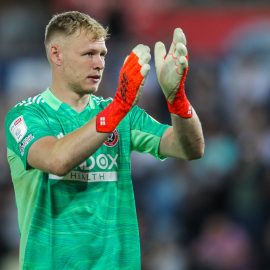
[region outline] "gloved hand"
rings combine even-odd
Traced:
[[[155,64],[157,76],[160,85],[166,98],[169,111],[174,114],[178,115],[183,118],[188,118],[192,117],[192,108],[186,96],[185,91],[185,81],[188,69],[188,61],[186,44],[186,40],[185,36],[183,32],[179,27],[174,30],[173,40],[169,51],[167,55],[165,45],[160,41],[155,44]]]
[[[112,102],[102,111],[97,115],[96,120],[96,130],[99,132],[112,132],[133,106],[137,103],[141,93],[143,85],[150,68],[149,62],[151,58],[150,51],[150,47],[140,44],[133,49],[131,53],[126,59],[122,68],[121,69],[119,78],[118,87],[114,98]]]

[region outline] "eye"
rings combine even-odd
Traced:
[[[100,56],[105,59],[105,58],[107,54],[107,50],[103,50],[100,52]]]
[[[84,56],[91,57],[94,55],[92,52],[88,52],[84,54]]]

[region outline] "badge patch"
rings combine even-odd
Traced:
[[[25,135],[27,131],[27,127],[23,118],[23,116],[20,116],[17,118],[11,123],[10,128],[9,128],[12,135],[15,139],[17,143],[20,142]]]
[[[106,141],[104,143],[106,146],[111,147],[115,146],[117,143],[119,138],[117,130],[114,130],[108,137]]]
[[[34,139],[34,136],[31,134],[29,134],[29,135],[25,137],[23,141],[19,144],[19,149],[22,156],[24,155],[24,151],[26,146]]]

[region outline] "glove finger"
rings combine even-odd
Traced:
[[[134,69],[138,69],[138,63],[140,67],[141,66],[144,64],[149,62],[151,58],[150,52],[150,48],[147,46],[140,44],[133,49],[129,60],[125,66],[124,66],[126,70],[132,71]]]
[[[157,71],[159,74],[159,71],[161,67],[163,64],[164,60],[166,56],[166,50],[165,45],[161,42],[160,41],[155,44],[154,52],[155,64],[155,66]]]
[[[180,28],[176,28],[175,31],[177,33],[175,33],[177,41],[176,41],[177,43],[180,42],[184,44],[185,46],[187,42],[186,43],[186,38],[184,33],[182,29]]]
[[[177,69],[177,73],[182,75],[184,72],[187,67],[188,69],[188,61],[186,57],[185,56],[181,56],[179,59],[179,63]]]
[[[151,59],[151,57],[150,53],[147,52],[141,56],[138,60],[139,65],[134,64],[130,69],[130,72],[133,73],[133,74],[138,72],[138,70],[140,70],[142,66],[149,63]]]
[[[175,55],[177,58],[183,56],[187,56],[187,50],[186,46],[182,43],[180,43],[180,42],[176,44],[176,48],[174,57]]]
[[[148,74],[150,70],[150,65],[148,64],[144,64],[141,69],[141,71],[140,71],[143,77],[144,77],[145,79]]]
[[[176,48],[176,44],[179,43],[184,43],[182,44],[186,45],[186,40],[185,35],[182,30],[181,28],[177,28],[174,30],[173,39],[173,40],[170,47],[169,54],[174,54]]]
[[[147,51],[145,51],[139,58],[139,63],[141,66],[150,62],[151,58],[151,54]]]
[[[173,37],[173,41],[176,43],[180,42],[184,44],[185,46],[186,44],[186,38],[184,33],[182,29],[180,28],[176,28],[174,31]]]
[[[137,56],[140,59],[140,58],[143,54],[148,53],[150,54],[150,49],[149,47],[142,44],[138,44],[132,51],[131,54],[130,54],[126,57],[123,65],[123,69],[132,69],[132,67],[134,67],[138,62]],[[136,55],[137,57],[133,57]]]
[[[147,74],[144,70],[145,70],[149,69],[146,67],[145,66],[142,73],[142,70],[143,66],[148,65],[150,69],[150,65],[147,64],[150,62],[151,58],[151,54],[149,52],[148,48],[145,48],[144,51],[140,51],[139,53],[140,57],[138,57],[137,62],[132,65],[134,66],[128,66],[129,70],[129,73],[135,75],[139,72],[144,76],[144,72],[147,76]]]
[[[142,44],[138,44],[132,51],[137,55],[139,59],[145,54],[148,53],[150,53],[150,48],[147,46]]]

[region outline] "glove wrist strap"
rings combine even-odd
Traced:
[[[186,96],[184,89],[179,91],[178,91],[172,103],[171,103],[167,100],[168,109],[170,113],[175,114],[183,118],[191,118],[192,116],[192,107],[189,101]]]
[[[185,87],[185,81],[188,69],[189,68],[186,68],[183,75],[181,80],[179,86],[178,90],[174,98],[172,103],[169,103],[168,99],[167,102],[169,112],[177,115],[183,118],[191,118],[192,116],[192,107],[187,97],[186,98]]]
[[[114,101],[111,103],[103,110],[96,116],[96,130],[99,132],[105,133],[109,133],[113,131],[117,126],[123,118],[124,118],[128,111],[123,109],[123,107],[115,98]]]

